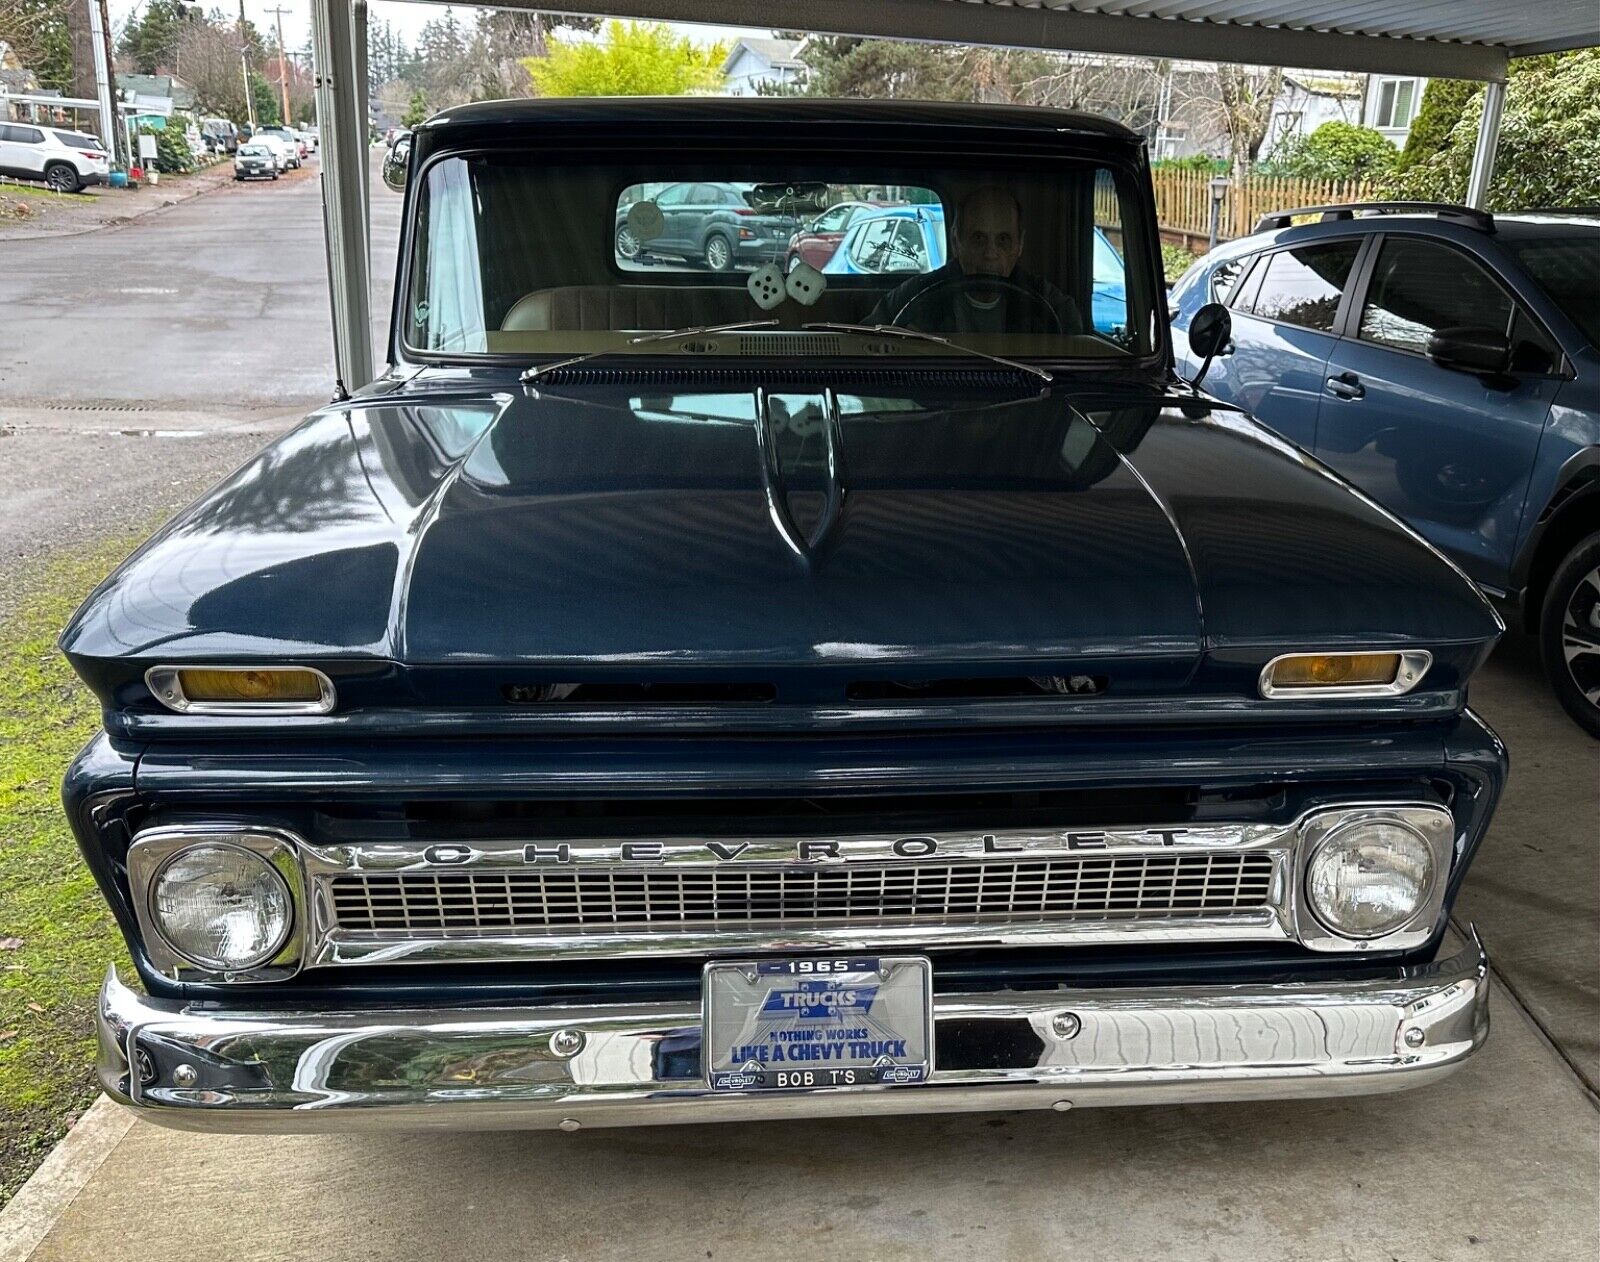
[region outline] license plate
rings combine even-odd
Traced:
[[[703,1044],[708,1084],[717,1092],[914,1084],[927,1081],[932,1071],[931,963],[920,957],[874,958],[854,957],[707,964],[703,984]]]

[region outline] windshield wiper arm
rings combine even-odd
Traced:
[[[1035,375],[1048,382],[1053,380],[1053,374],[1043,368],[959,344],[939,335],[893,325],[879,324],[868,325],[836,322],[818,322],[801,325],[803,330],[878,334],[902,337],[934,343],[964,354],[980,357],[995,363]]]
[[[709,334],[773,326],[780,322],[775,318],[760,320],[751,320],[670,330],[638,336],[629,339],[628,345],[633,346]],[[523,384],[531,383],[543,374],[582,363],[599,357],[618,353],[619,348],[610,347],[535,366],[525,371],[520,379]]]

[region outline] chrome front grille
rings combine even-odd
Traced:
[[[326,882],[337,930],[408,935],[453,932],[496,934],[662,933],[785,927],[1005,923],[1083,920],[1185,919],[1261,911],[1271,907],[1275,857],[1265,851],[1107,855],[971,862],[854,863],[828,867],[703,866],[632,869],[533,866],[525,870],[450,870],[352,873],[333,876]]]

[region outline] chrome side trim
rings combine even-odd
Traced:
[[[1313,701],[1320,699],[1340,700],[1396,697],[1410,692],[1425,676],[1433,661],[1432,651],[1412,650],[1399,651],[1400,662],[1394,680],[1386,684],[1367,684],[1306,687],[1282,687],[1271,682],[1274,669],[1283,661],[1305,656],[1351,656],[1363,653],[1395,653],[1394,648],[1357,650],[1344,649],[1322,653],[1304,651],[1279,655],[1265,664],[1259,677],[1259,690],[1262,697],[1271,700],[1299,699]]]
[[[141,997],[108,972],[98,1006],[99,1077],[107,1093],[163,1126],[206,1131],[300,1132],[419,1128],[498,1129],[598,1126],[1348,1095],[1396,1090],[1432,1081],[1454,1069],[1482,1044],[1488,1032],[1487,957],[1475,934],[1459,953],[1393,980],[935,995],[935,1029],[987,1041],[958,1058],[944,1056],[927,1085],[823,1089],[744,1096],[710,1092],[702,1077],[701,1014],[695,1005],[600,1004],[528,1008],[320,1011],[231,1008]]]
[[[145,681],[153,696],[163,705],[174,712],[191,715],[245,717],[300,715],[326,715],[333,711],[337,699],[335,686],[328,675],[314,667],[293,663],[266,663],[254,665],[219,665],[207,663],[192,663],[184,665],[157,665],[146,671]],[[239,673],[267,669],[300,671],[316,677],[320,696],[315,702],[289,701],[244,703],[192,701],[183,693],[180,672],[184,669],[201,669],[233,673]]]

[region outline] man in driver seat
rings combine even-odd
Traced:
[[[997,185],[982,185],[970,191],[958,202],[953,226],[951,258],[941,267],[908,280],[882,297],[866,322],[895,325],[935,333],[1082,333],[1083,327],[1076,303],[1049,281],[1018,266],[1025,245],[1020,202],[1012,192]]]

